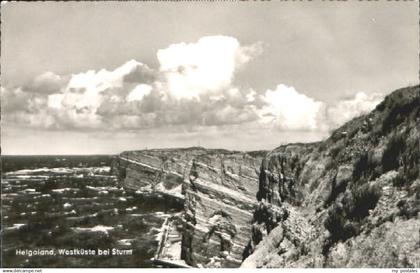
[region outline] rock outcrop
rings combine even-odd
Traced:
[[[120,178],[121,185],[131,190],[156,192],[181,200],[184,204],[181,251],[181,259],[191,266],[200,267],[419,267],[420,255],[420,96],[419,85],[398,90],[392,93],[370,113],[354,119],[333,132],[325,141],[307,144],[295,143],[281,146],[268,153],[262,152],[232,152],[224,150],[209,150],[201,148],[150,150],[121,153],[113,168]]]
[[[257,197],[260,203],[254,214],[253,232],[242,267],[419,267],[420,257],[420,177],[420,96],[419,85],[398,90],[391,94],[370,113],[352,120],[333,132],[330,138],[322,142],[307,144],[291,144],[282,146],[267,154],[262,163],[259,187]]]
[[[210,153],[196,157],[193,162],[190,173],[186,191],[185,216],[186,224],[183,239],[183,257],[187,263],[194,266],[211,267],[238,267],[242,261],[244,249],[251,234],[252,213],[256,204],[255,195],[258,189],[259,166],[262,158],[245,153],[232,153]]]
[[[260,164],[265,152],[234,152],[223,150],[209,150],[201,148],[188,148],[186,149],[169,149],[123,152],[114,163],[113,169],[120,179],[120,185],[128,189],[143,192],[153,192],[166,195],[170,198],[176,198],[184,201],[183,229],[181,257],[176,258],[184,260],[187,264],[198,267],[239,267],[243,258],[243,252],[251,235],[253,212],[257,203],[255,197],[258,190],[258,183]]]
[[[153,192],[167,195],[172,198],[184,199],[182,192],[182,185],[186,176],[187,178],[192,163],[192,159],[201,154],[205,154],[207,150],[200,148],[187,148],[185,149],[158,149],[135,151],[127,151],[120,154],[114,162],[112,170],[118,176],[120,185],[127,189],[143,192]]]

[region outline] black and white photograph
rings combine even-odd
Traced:
[[[382,269],[389,273],[414,273],[420,270],[420,53],[419,0],[397,1],[315,1],[248,0],[228,1],[1,1],[1,272],[59,272],[65,269],[153,269],[189,268],[200,270],[205,268],[276,269]]]

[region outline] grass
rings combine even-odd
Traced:
[[[366,176],[367,171],[369,166],[368,165],[368,154],[367,152],[363,152],[360,157],[355,161],[353,171],[353,177],[354,181],[357,181]]]
[[[344,208],[349,219],[356,220],[360,220],[364,218],[369,215],[369,210],[374,209],[381,195],[381,190],[377,187],[372,186],[365,184],[360,187],[355,188],[352,192],[349,198],[344,198]]]
[[[329,231],[330,235],[324,243],[323,249],[322,251],[324,255],[328,253],[329,249],[338,241],[345,241],[349,238],[354,236],[360,233],[362,220],[369,215],[369,211],[375,208],[381,194],[380,190],[376,187],[365,184],[356,188],[355,188],[348,194],[344,197],[342,204],[333,204],[328,211],[328,215],[324,223],[324,227]]]
[[[387,144],[383,154],[382,161],[383,171],[386,172],[391,170],[395,170],[399,168],[400,164],[401,155],[402,155],[406,148],[405,140],[406,138],[401,134],[393,134]]]

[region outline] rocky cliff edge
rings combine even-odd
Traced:
[[[114,163],[113,169],[119,177],[120,185],[127,189],[143,192],[150,192],[163,194],[170,198],[184,202],[183,228],[181,257],[175,258],[184,260],[187,264],[198,267],[239,267],[243,258],[243,251],[248,243],[251,236],[253,213],[257,203],[255,195],[258,190],[258,182],[260,165],[265,152],[237,152],[218,149],[212,150],[197,147],[181,149],[161,149],[123,152]]]
[[[270,152],[262,161],[257,197],[259,204],[254,213],[252,237],[246,251],[242,267],[420,267],[420,222],[419,218],[420,204],[420,95],[419,86],[400,89],[392,93],[370,113],[354,119],[333,132],[329,138],[322,142],[307,144],[291,144],[282,146]]]
[[[114,164],[114,169],[120,178],[121,185],[128,189],[161,193],[179,200],[184,203],[181,259],[191,266],[204,267],[419,267],[420,257],[420,177],[420,95],[419,86],[402,88],[392,93],[370,113],[354,119],[333,132],[329,138],[321,142],[305,144],[296,143],[281,146],[268,153],[262,152],[236,152],[198,148],[133,151],[122,153]]]

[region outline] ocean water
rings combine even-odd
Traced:
[[[2,156],[2,179],[1,183],[2,213],[2,267],[153,267],[149,261],[154,255],[160,237],[161,227],[166,218],[180,211],[181,207],[162,196],[143,193],[130,192],[118,187],[117,179],[111,172],[112,156]],[[63,255],[60,251],[83,250],[96,250],[95,255]],[[38,250],[47,250],[56,255],[29,255],[28,251]],[[110,250],[110,254],[98,255],[98,250]],[[112,255],[112,249],[117,249],[125,255]]]

